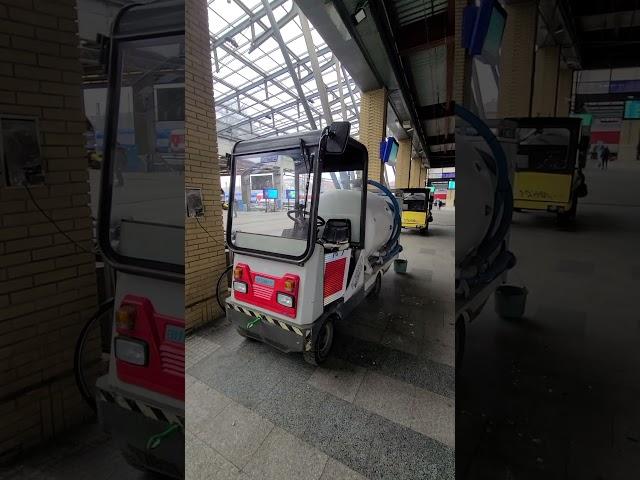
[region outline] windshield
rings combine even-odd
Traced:
[[[109,242],[114,251],[128,259],[149,260],[170,265],[184,265],[184,185],[185,137],[184,126],[185,114],[184,91],[184,36],[177,36],[118,43],[118,60],[120,69],[118,95],[117,133],[111,157],[113,175],[111,196]]]
[[[544,172],[556,172],[572,170],[575,164],[575,158],[571,159],[569,157],[571,135],[569,130],[565,128],[521,128],[519,131],[519,144],[517,160],[517,169]]]
[[[232,246],[278,256],[301,258],[309,247],[311,228],[321,227],[326,218],[320,218],[314,226],[312,214],[318,200],[314,195],[315,176],[313,172],[316,159],[315,150],[311,150],[309,155],[303,154],[300,148],[286,151],[270,152],[233,157],[235,176],[230,177],[228,189],[223,182],[223,192],[227,190],[231,196],[229,202],[230,213],[227,228],[231,231],[230,235]],[[323,199],[332,197],[330,193],[339,190],[361,192],[362,171],[343,171],[339,172],[322,172],[319,179],[319,207],[323,206]],[[360,200],[359,192],[355,207],[357,211],[355,216],[359,218]]]

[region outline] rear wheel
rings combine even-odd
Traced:
[[[425,227],[419,230],[420,235],[424,236],[427,235],[428,231],[428,229],[429,228]]]
[[[571,208],[564,212],[558,214],[558,220],[561,225],[566,225],[571,223],[575,220],[577,212],[577,198],[574,197],[572,203]]]
[[[334,321],[332,317],[328,317],[320,328],[320,330],[317,335],[310,351],[305,351],[303,355],[305,360],[311,365],[318,366],[324,362],[328,358],[333,342],[335,329],[334,328]]]

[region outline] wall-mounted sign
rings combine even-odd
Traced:
[[[200,188],[187,187],[185,191],[185,195],[186,209],[187,217],[200,217],[204,216],[204,207],[203,203],[202,192]]]
[[[33,118],[6,116],[1,116],[0,121],[0,177],[3,177],[3,183],[7,186],[19,186],[25,183],[33,185],[44,183],[44,177],[40,147],[37,119]]]

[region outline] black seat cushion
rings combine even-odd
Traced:
[[[331,243],[335,244],[344,243],[349,243],[351,240],[351,224],[349,219],[329,219],[327,221],[322,234],[322,240],[326,243]]]

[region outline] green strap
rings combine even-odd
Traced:
[[[157,448],[161,444],[162,440],[170,435],[174,432],[180,429],[180,424],[172,424],[166,429],[161,433],[151,436],[148,440],[146,446],[147,449],[150,450]]]
[[[261,319],[260,317],[256,317],[247,323],[247,329],[251,328],[261,321]]]

